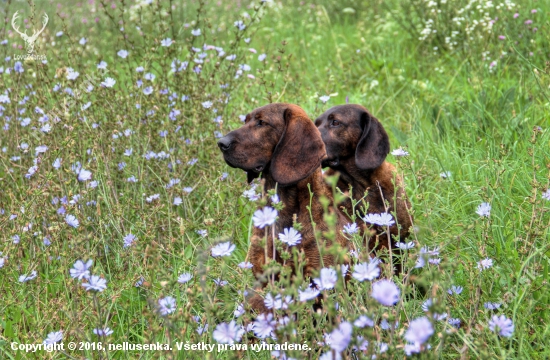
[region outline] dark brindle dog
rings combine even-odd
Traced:
[[[396,224],[390,227],[392,238],[396,236],[403,242],[408,235],[411,224],[411,218],[409,214],[410,204],[406,196],[402,180],[397,174],[393,165],[385,161],[390,148],[388,136],[381,123],[362,106],[351,104],[336,106],[328,110],[314,121],[320,132],[328,154],[322,165],[332,168],[325,175],[340,173],[338,187],[343,191],[347,191],[351,185],[354,199],[358,200],[363,198],[369,204],[366,213],[383,213],[386,209],[384,201],[387,200],[388,212],[396,211],[397,217]],[[377,241],[377,236],[384,232],[380,226],[374,226],[376,234],[371,237],[368,244],[370,250],[377,250],[388,245],[387,235],[381,236]],[[349,215],[353,214],[352,204],[348,197],[344,205]],[[354,210],[364,217],[365,213],[360,206]]]
[[[332,200],[332,196],[324,182],[321,169],[321,162],[326,156],[325,146],[318,130],[302,108],[292,104],[276,103],[256,109],[246,116],[245,123],[242,127],[229,133],[219,140],[218,144],[229,166],[242,169],[247,172],[249,182],[260,175],[265,181],[265,191],[277,188],[277,194],[285,207],[279,212],[274,231],[275,237],[285,229],[293,227],[293,214],[302,226],[300,244],[296,245],[298,250],[305,254],[304,275],[309,276],[313,275],[313,270],[335,265],[334,255],[324,254],[321,262],[319,247],[328,249],[332,244],[331,240],[321,239],[317,245],[311,220],[315,222],[317,230],[328,231],[328,227],[323,219],[323,208],[319,198],[323,195]],[[255,228],[248,253],[248,259],[253,265],[252,270],[257,278],[265,280],[262,276],[263,266],[266,262],[266,257],[273,259],[273,239],[271,229],[267,235],[267,246],[261,244],[265,235],[265,229]],[[350,247],[341,230],[348,221],[344,215],[336,209],[338,216],[336,242],[345,249]],[[261,299],[257,296],[248,302],[258,311],[267,311]],[[278,253],[274,256],[279,263],[284,263]],[[294,267],[292,259],[285,264]],[[311,206],[311,217],[307,206]],[[308,186],[313,194],[312,200]]]

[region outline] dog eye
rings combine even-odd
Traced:
[[[339,126],[340,124],[340,122],[336,120],[332,120],[330,123],[330,126],[335,127]]]
[[[261,126],[265,125],[265,122],[262,120],[258,120],[257,122],[257,126]]]

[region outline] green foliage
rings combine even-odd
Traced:
[[[377,358],[403,358],[404,335],[411,320],[436,313],[462,320],[460,330],[443,321],[434,321],[435,332],[422,356],[438,358],[549,358],[546,339],[550,336],[549,281],[550,202],[541,196],[550,187],[549,70],[546,60],[549,38],[546,19],[550,7],[541,2],[487,6],[487,1],[397,1],[241,2],[178,2],[163,0],[152,3],[117,1],[54,4],[2,2],[0,12],[8,20],[0,31],[0,54],[9,59],[0,65],[1,93],[11,100],[0,102],[0,265],[0,353],[9,359],[79,357],[98,358],[93,350],[30,354],[10,349],[11,342],[40,344],[50,332],[63,330],[63,342],[170,343],[173,352],[143,354],[143,358],[270,358],[270,352],[178,353],[175,342],[214,343],[213,332],[218,324],[229,321],[256,281],[250,270],[236,266],[245,259],[253,227],[252,214],[271,195],[245,183],[244,172],[226,166],[216,145],[217,136],[240,126],[239,116],[269,102],[289,102],[301,105],[313,119],[333,105],[349,102],[364,105],[386,126],[393,148],[404,147],[411,155],[401,158],[388,155],[405,180],[415,222],[414,248],[393,257],[405,266],[402,274],[393,278],[402,294],[396,307],[383,307],[371,297],[371,281],[340,280],[333,291],[323,291],[323,310],[318,312],[298,296],[310,281],[272,262],[266,270],[280,275],[261,293],[294,297],[294,301],[278,315],[297,316],[277,331],[278,342],[307,343],[313,350],[288,352],[294,358],[317,358],[330,348],[319,344],[339,324],[367,314],[377,326],[355,329],[351,346],[360,346],[359,334],[371,343],[366,352],[356,351],[357,358],[372,358],[382,341],[390,347]],[[23,40],[11,30],[10,18],[17,9],[35,30],[45,11],[51,20],[35,45],[35,53],[46,55],[48,62],[22,61],[23,73],[15,71],[16,56],[25,54]],[[68,273],[78,259],[93,259],[91,273],[107,279],[106,291],[90,293]],[[511,338],[497,336],[487,324],[497,314],[511,318],[516,328]],[[441,263],[415,268],[423,246],[439,249]],[[212,258],[211,247],[230,240],[237,247],[230,257]],[[166,316],[158,315],[158,300],[169,296],[175,298],[177,310]],[[303,254],[276,244],[286,260],[303,265]],[[139,357],[140,352],[103,352],[105,358]],[[475,213],[482,201],[492,204],[488,219]],[[110,327],[115,333],[100,339],[92,329]],[[480,271],[477,264],[485,258],[493,259],[493,267]],[[70,227],[64,218],[68,213],[80,220],[77,228]],[[383,330],[382,320],[401,323],[395,330]],[[93,173],[91,180],[79,181],[80,167]],[[255,317],[248,311],[235,321],[245,325]],[[459,296],[446,293],[452,284],[465,288]],[[427,314],[420,306],[430,297],[436,303]],[[192,280],[182,284],[176,281],[181,273],[192,273]],[[250,345],[260,342],[249,332],[241,342]],[[380,265],[382,278],[392,277],[387,263]],[[451,21],[469,3],[462,22]],[[501,303],[496,311],[484,308],[485,302]],[[109,76],[117,82],[112,88],[101,85]],[[242,192],[255,193],[261,199],[251,202]],[[38,276],[23,283],[18,280],[33,272]],[[432,32],[420,39],[429,19]],[[369,254],[359,251],[359,261],[368,261]],[[342,249],[332,248],[328,252],[344,257]],[[325,222],[334,224],[334,216],[326,212]],[[34,153],[41,144],[49,148],[43,153]],[[168,47],[161,44],[167,37],[175,42]],[[488,15],[477,10],[477,3],[486,7]],[[137,239],[125,247],[129,233]],[[123,49],[129,52],[125,59],[116,54]],[[145,73],[155,74],[154,80],[146,80]],[[243,20],[244,31],[233,24]],[[59,170],[51,164],[62,158]],[[349,241],[363,243],[356,234]],[[333,228],[324,236],[335,237]],[[96,68],[102,60],[108,68]],[[330,95],[326,104],[318,98]]]

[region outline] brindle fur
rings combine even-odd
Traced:
[[[394,236],[403,242],[410,233],[411,217],[408,211],[411,207],[405,192],[403,182],[393,165],[385,161],[386,157],[389,152],[389,138],[380,121],[370,114],[364,107],[359,105],[351,104],[336,106],[328,110],[315,120],[315,124],[320,131],[327,153],[327,157],[322,164],[331,168],[324,174],[328,176],[336,174],[340,175],[337,186],[345,192],[352,186],[353,198],[357,200],[362,199],[369,205],[365,213],[362,205],[355,208],[356,213],[361,217],[368,213],[383,213],[388,206],[388,212],[396,212],[397,218],[396,224],[390,227],[390,233],[392,237],[392,249],[395,245]],[[384,247],[388,248],[388,239],[382,228],[374,225],[375,232],[368,242],[369,249],[377,251]],[[349,215],[354,213],[351,200],[347,199],[343,204]],[[364,222],[358,217],[358,225]]]
[[[323,239],[317,245],[311,220],[315,222],[317,230],[324,232],[330,230],[323,219],[323,208],[319,197],[324,196],[333,201],[332,194],[324,182],[321,169],[321,162],[326,156],[325,147],[318,130],[302,108],[292,104],[277,103],[268,105],[254,110],[246,116],[245,123],[242,127],[227,134],[218,143],[228,165],[242,169],[247,172],[249,182],[260,175],[264,182],[264,191],[277,188],[277,193],[284,207],[275,224],[274,232],[269,229],[267,236],[267,246],[263,245],[265,233],[265,229],[254,228],[247,259],[253,264],[253,272],[257,279],[265,282],[263,267],[266,263],[266,254],[269,259],[273,259],[273,233],[277,236],[286,228],[292,227],[294,214],[297,221],[302,224],[301,243],[296,246],[305,259],[304,272],[305,276],[311,276],[315,270],[336,264],[333,255],[323,254],[322,264],[318,246],[326,249],[332,245],[331,240]],[[342,233],[343,226],[349,222],[341,212],[335,209],[338,216],[336,242],[342,247],[347,248],[351,246]],[[260,312],[268,311],[258,295],[248,301],[254,309]],[[284,263],[294,269],[296,264],[291,260]],[[275,254],[276,261],[283,263],[279,254]],[[311,206],[311,219],[310,214],[307,206]],[[313,195],[310,199],[310,188]]]

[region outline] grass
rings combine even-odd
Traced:
[[[402,295],[397,307],[381,307],[370,295],[370,282],[350,282],[351,297],[340,282],[336,291],[325,291],[325,314],[315,314],[310,303],[294,302],[287,314],[297,313],[297,320],[277,331],[278,342],[307,343],[311,351],[287,351],[294,358],[318,358],[331,349],[318,344],[341,323],[367,314],[376,320],[376,327],[354,328],[351,345],[359,345],[358,334],[371,342],[367,351],[354,353],[360,359],[378,353],[380,341],[389,348],[377,358],[404,358],[404,335],[411,320],[426,315],[420,307],[428,297],[436,299],[434,311],[462,321],[458,330],[443,321],[434,321],[435,333],[420,358],[549,358],[550,315],[548,294],[550,202],[541,196],[550,186],[549,78],[546,60],[549,43],[547,14],[550,9],[544,2],[524,1],[511,10],[486,10],[499,17],[491,32],[465,38],[453,49],[445,49],[444,40],[433,37],[421,42],[407,28],[422,29],[421,15],[428,3],[376,2],[322,0],[316,3],[288,2],[262,5],[241,1],[215,3],[159,1],[142,7],[118,1],[92,4],[2,2],[0,12],[8,20],[0,33],[1,55],[11,58],[2,63],[0,94],[6,94],[11,102],[0,102],[0,226],[2,230],[0,281],[0,353],[5,359],[50,358],[270,358],[270,351],[177,352],[176,342],[216,344],[212,333],[218,324],[234,320],[234,311],[254,282],[251,272],[236,266],[245,259],[252,227],[252,214],[259,205],[241,196],[248,187],[243,171],[226,166],[216,145],[216,131],[225,133],[240,126],[239,116],[272,101],[298,103],[313,119],[332,106],[346,102],[363,104],[382,122],[390,136],[392,148],[404,147],[411,155],[401,158],[388,156],[403,175],[414,213],[416,247],[407,253],[406,279],[393,278]],[[175,350],[160,352],[84,350],[28,353],[11,349],[11,343],[41,344],[49,333],[63,330],[63,342],[168,343]],[[24,55],[22,38],[11,30],[10,18],[17,9],[28,20],[34,8],[33,28],[38,28],[43,11],[51,18],[34,51],[47,56],[48,64],[24,60],[22,74],[14,71],[15,55]],[[68,273],[78,259],[93,259],[91,273],[107,279],[107,290],[89,293]],[[513,337],[499,337],[487,327],[492,315],[502,315],[514,321]],[[413,269],[422,246],[440,247],[441,264]],[[211,246],[228,240],[237,246],[230,258],[211,258]],[[203,44],[219,46],[236,60],[222,60],[217,50],[207,50],[204,63],[193,62]],[[165,317],[156,311],[159,298],[174,297],[178,309]],[[92,173],[92,180],[80,181],[71,166],[78,162]],[[296,296],[300,282],[284,281],[268,291],[285,287],[285,294]],[[57,211],[62,207],[81,223],[73,229]],[[475,211],[483,201],[492,204],[489,218],[481,218]],[[186,70],[170,73],[173,58],[190,62]],[[382,330],[379,320],[400,321],[394,331]],[[114,334],[99,338],[92,329],[110,327]],[[493,267],[480,271],[477,263],[484,258],[493,259]],[[187,271],[194,277],[184,285],[177,282],[178,276]],[[459,296],[446,294],[452,284],[465,288]],[[36,271],[37,278],[20,283],[19,276]],[[100,87],[107,76],[117,80],[113,88]],[[248,312],[235,320],[242,325],[254,317]],[[80,73],[74,81],[67,78],[69,66]],[[233,23],[241,18],[247,27],[239,32]],[[137,238],[131,246],[123,247],[129,233]],[[500,303],[498,310],[485,309],[485,302]],[[251,332],[241,343],[258,344]],[[452,30],[436,20],[439,34]],[[251,67],[236,79],[240,63]],[[25,177],[38,157],[37,173]],[[176,41],[169,48],[160,45],[167,37]],[[37,156],[34,148],[46,144],[47,151]],[[108,63],[106,71],[95,67],[102,59]],[[130,52],[126,59],[116,55],[121,48]],[[62,158],[60,170],[51,166],[56,158]],[[458,1],[446,16],[467,3]],[[49,133],[40,131],[46,122],[53,128]],[[153,81],[144,80],[145,72],[156,75]],[[201,36],[192,36],[192,29],[202,29]],[[331,94],[326,105],[318,97]],[[228,282],[224,287],[213,282],[220,279]],[[21,121],[28,117],[31,123],[23,127]],[[159,193],[158,201],[145,199]],[[142,91],[152,85],[152,95]]]

